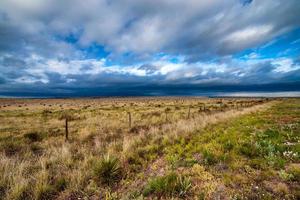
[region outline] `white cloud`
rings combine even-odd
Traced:
[[[58,49],[51,43],[58,43],[52,36],[67,36],[74,33],[82,46],[97,43],[102,45],[114,54],[133,52],[137,54],[144,54],[164,52],[173,54],[179,54],[198,59],[203,55],[216,54],[221,56],[235,53],[246,48],[254,47],[260,43],[266,42],[278,35],[288,31],[300,25],[299,19],[300,15],[298,11],[300,7],[298,0],[283,1],[279,0],[254,1],[246,6],[236,0],[216,0],[205,2],[192,0],[180,1],[163,0],[158,2],[147,0],[120,1],[88,0],[84,1],[78,0],[67,1],[53,0],[31,0],[27,1],[15,0],[1,0],[0,5],[0,13],[8,18],[1,22],[10,26],[23,33],[25,41],[32,37],[38,39],[37,43],[42,43],[46,40],[50,41],[47,48]],[[10,39],[3,37],[6,43],[15,43],[12,35]],[[26,46],[32,46],[34,40],[30,40]],[[32,51],[39,51],[34,46]],[[21,38],[17,34],[15,38]],[[293,13],[288,15],[285,13]]]
[[[241,30],[237,30],[237,31],[231,33],[225,37],[222,43],[226,46],[227,49],[232,51],[235,52],[240,50],[245,49],[248,47],[252,47],[259,44],[264,42],[266,37],[267,39],[270,35],[272,36],[271,32],[272,34],[273,26],[271,25],[260,25],[258,26],[253,26],[247,27]]]
[[[282,59],[277,59],[273,61],[272,60],[272,64],[276,67],[273,71],[279,73],[285,73],[293,71],[300,69],[300,65],[294,65],[293,61],[292,59],[284,58],[280,58]]]
[[[262,26],[258,26],[248,27],[244,29],[240,30],[238,30],[228,35],[225,39],[225,41],[234,42],[248,42],[255,41],[266,35],[271,31],[273,27],[270,25],[260,25]]]

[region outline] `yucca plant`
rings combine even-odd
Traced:
[[[181,196],[185,196],[188,192],[192,185],[190,180],[191,179],[183,176],[179,176],[177,180],[177,187],[176,189],[180,197]]]
[[[120,180],[122,176],[122,168],[121,168],[119,160],[115,157],[112,157],[108,155],[101,160],[95,164],[94,169],[94,173],[96,177],[97,180],[102,184],[108,185],[112,185],[120,181]]]

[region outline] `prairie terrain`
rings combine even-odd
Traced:
[[[84,99],[0,99],[0,199],[202,199],[300,199],[300,99],[227,98],[162,98],[122,98]]]

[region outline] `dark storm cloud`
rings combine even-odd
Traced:
[[[5,78],[4,77],[0,77],[0,84],[5,84],[6,82]]]

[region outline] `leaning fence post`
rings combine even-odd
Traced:
[[[65,120],[65,140],[68,141],[68,117],[66,117]]]

